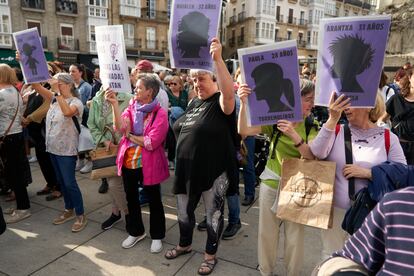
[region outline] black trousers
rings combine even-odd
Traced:
[[[60,186],[57,180],[54,169],[51,162],[50,156],[48,152],[46,152],[45,139],[43,134],[45,130],[44,129],[44,124],[40,124],[32,122],[28,127],[30,137],[33,139],[34,143],[35,151],[38,162],[42,173],[46,181],[48,188],[55,190],[60,191]]]
[[[142,219],[141,209],[139,199],[139,186],[143,181],[143,177],[142,168],[136,169],[128,169],[123,166],[122,171],[123,182],[126,195],[128,210],[129,215],[126,215],[126,229],[129,235],[136,237],[144,234],[145,230]],[[164,239],[166,229],[165,222],[165,215],[163,205],[161,199],[160,183],[155,185],[143,185],[143,188],[149,198],[150,220],[150,235],[152,239]]]
[[[168,156],[168,160],[173,162],[175,161],[176,149],[176,139],[172,129],[170,126],[167,135],[166,141]]]
[[[3,212],[1,206],[0,207],[0,235],[4,233],[6,229],[6,223],[4,219]]]
[[[30,203],[27,191],[27,186],[31,181],[31,176],[30,167],[26,156],[24,143],[23,132],[15,134],[8,135],[4,138],[2,147],[1,148],[1,155],[5,165],[5,174],[6,182],[10,184],[12,189],[14,192],[16,197],[17,209],[20,210],[25,210],[30,208]]]

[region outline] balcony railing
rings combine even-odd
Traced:
[[[79,40],[69,36],[63,36],[57,38],[58,48],[60,50],[75,51],[79,51]]]
[[[362,7],[362,1],[358,0],[345,0],[344,3],[347,4],[354,5],[352,6]]]
[[[279,18],[277,18],[278,23],[283,23],[283,19],[284,19],[283,15],[279,15]]]
[[[362,8],[365,9],[370,10],[371,9],[371,5],[370,4],[365,2],[365,4],[364,2]]]
[[[47,49],[48,47],[48,41],[46,36],[41,36],[41,41],[43,48],[43,49]]]
[[[299,25],[300,25],[304,26],[308,24],[308,20],[304,19],[299,19]]]
[[[302,39],[303,40],[297,40],[297,43],[298,47],[305,48],[307,43],[306,42],[306,41]]]
[[[163,21],[168,21],[168,15],[166,11],[154,10],[147,9],[149,8],[147,7],[141,9],[141,18],[145,19]]]
[[[236,15],[234,15],[230,17],[229,20],[229,24],[231,25],[236,23],[237,21],[237,19]]]
[[[78,9],[77,2],[68,0],[57,0],[55,1],[56,7],[56,12],[63,13],[71,14],[76,15],[78,14]]]
[[[141,39],[127,38],[125,40],[125,45],[127,49],[136,49],[141,48]]]
[[[241,22],[245,20],[246,18],[246,12],[244,11],[238,14],[238,22]]]
[[[297,25],[297,18],[295,17],[290,17],[290,15],[287,19],[287,22],[288,24]]]
[[[241,35],[237,37],[237,44],[240,45],[244,45],[245,41],[245,36],[243,35]]]
[[[154,50],[158,49],[158,40],[147,40],[146,38],[144,48],[147,50]]]
[[[230,47],[234,47],[235,45],[235,37],[233,37],[229,39],[229,45]]]
[[[276,37],[275,40],[275,42],[278,42],[286,40],[285,38],[280,37]]]
[[[45,5],[44,0],[33,1],[25,0],[21,0],[21,7],[23,8],[34,9],[43,10],[45,9]]]

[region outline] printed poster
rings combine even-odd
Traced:
[[[20,64],[24,78],[26,83],[36,83],[46,81],[50,78],[47,65],[46,60],[41,41],[37,28],[33,28],[13,33],[13,36],[16,47],[19,52],[20,56]]]
[[[390,15],[380,15],[376,16],[370,16],[322,19],[320,22],[317,76],[315,104],[317,105],[328,106],[330,97],[332,91],[336,91],[339,95],[344,94],[351,98],[351,105],[355,107],[373,107],[375,104],[375,100],[383,64],[391,17]]]
[[[210,43],[213,38],[217,37],[222,4],[222,0],[173,0],[172,7],[169,31],[169,47],[171,63],[171,68],[201,69],[213,71],[213,62],[209,52],[210,48]]]
[[[248,99],[248,125],[252,126],[261,125],[271,125],[282,119],[288,120],[293,122],[298,121],[302,121],[301,100],[300,92],[298,59],[297,52],[297,44],[295,40],[291,40],[273,44],[241,49],[238,50],[238,54],[240,63],[242,80],[245,83],[253,90]]]
[[[131,93],[131,88],[128,70],[128,66],[124,41],[123,29],[122,25],[113,25],[107,26],[95,26],[96,36],[96,47],[99,61],[100,73],[100,77],[104,88],[110,87],[114,92]]]

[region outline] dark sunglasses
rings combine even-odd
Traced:
[[[175,86],[179,84],[171,82],[168,84],[168,86],[173,85]]]

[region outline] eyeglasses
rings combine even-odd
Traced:
[[[173,85],[175,86],[179,84],[172,82],[171,81],[168,85],[168,86]]]

